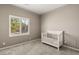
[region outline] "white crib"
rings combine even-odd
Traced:
[[[41,42],[54,46],[58,48],[58,51],[61,45],[62,47],[63,43],[63,31],[48,31],[44,33],[41,33]]]

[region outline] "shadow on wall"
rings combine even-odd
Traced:
[[[79,39],[76,37],[68,33],[64,32],[64,45],[70,46],[71,47],[78,48],[79,50]]]

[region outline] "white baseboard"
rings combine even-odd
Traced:
[[[20,43],[13,45],[0,48],[0,50],[2,50],[14,47],[22,45],[26,43],[27,42],[22,42],[24,43]]]
[[[22,42],[24,43],[20,43],[13,45],[1,48],[0,49],[1,50],[2,50],[14,47],[26,44],[28,42]],[[72,49],[78,51],[79,51],[79,49],[75,48],[65,45],[62,46],[70,49]]]
[[[2,50],[14,47],[26,44],[27,42],[28,41],[32,41],[36,39],[34,39],[30,40],[32,39],[26,41],[26,42],[18,43],[14,45],[4,47],[0,48],[0,50]],[[38,40],[39,40],[39,39],[38,38]]]
[[[62,45],[65,47],[71,49],[78,51],[79,51],[79,49],[72,47],[66,45]]]

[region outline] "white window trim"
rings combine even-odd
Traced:
[[[29,20],[28,28],[28,32],[26,33],[22,33],[21,30],[21,22],[20,25],[20,30],[19,34],[15,34],[11,33],[11,17],[19,18],[20,19],[25,17],[20,17],[12,15],[9,15],[9,37],[12,37],[25,35],[30,35],[30,19],[29,18],[25,18]],[[18,33],[18,32],[17,31],[17,33]]]

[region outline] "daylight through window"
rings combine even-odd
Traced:
[[[29,32],[30,20],[28,18],[20,17],[15,16],[11,15],[9,17],[9,35],[10,37],[22,35],[27,35],[28,34],[29,36]]]

